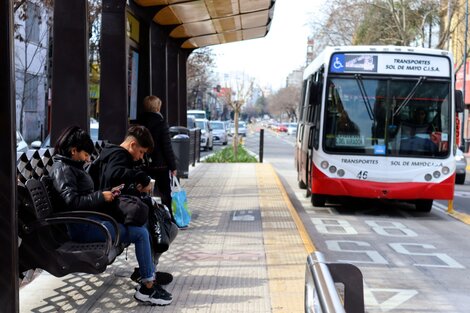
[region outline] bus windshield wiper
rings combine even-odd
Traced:
[[[354,76],[358,85],[362,97],[368,114],[371,120],[375,120],[374,114],[368,97],[363,83],[361,74],[355,74]]]
[[[410,92],[406,97],[402,103],[401,103],[393,114],[393,118],[394,117],[399,114],[402,109],[408,104],[416,92],[417,89],[422,83],[426,78],[427,77],[421,76]]]

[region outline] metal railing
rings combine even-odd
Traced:
[[[362,274],[358,268],[352,264],[338,263],[326,263],[321,252],[314,252],[308,256],[306,265],[305,286],[305,313],[364,313],[363,279]],[[337,291],[335,283],[344,283],[344,304]]]

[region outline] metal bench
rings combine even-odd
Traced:
[[[52,157],[55,149],[47,148],[46,149],[32,150],[17,156],[18,192],[18,233],[20,238],[19,251],[20,273],[39,268],[45,270],[55,276],[59,277],[76,272],[95,274],[103,272],[115,259],[122,252],[126,246],[119,243],[120,233],[117,222],[111,217],[103,213],[87,211],[67,211],[52,207],[52,180],[48,175],[52,165]],[[67,226],[73,223],[83,223],[93,225],[101,230],[106,238],[105,242],[82,243],[71,240],[67,231]],[[113,239],[108,229],[96,219],[110,221],[114,227],[116,237]],[[95,144],[95,157],[98,155],[105,143],[100,141]]]
[[[59,277],[76,272],[95,274],[103,272],[124,249],[119,243],[119,230],[117,222],[110,216],[98,212],[80,211],[72,211],[55,213],[52,207],[46,187],[44,183],[46,180],[29,179],[26,183],[22,195],[21,207],[19,209],[19,235],[21,239],[19,250],[20,269],[22,272],[32,269],[41,268],[55,276]],[[96,226],[103,232],[106,238],[105,242],[84,243],[72,241],[68,235],[66,227],[73,223],[84,223]],[[108,229],[92,217],[110,221],[114,226],[116,235],[114,241]]]

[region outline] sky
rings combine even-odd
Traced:
[[[257,83],[262,87],[271,87],[276,90],[285,86],[286,77],[294,70],[305,64],[307,44],[307,39],[311,32],[308,22],[314,15],[319,14],[320,8],[324,0],[278,0],[275,2],[274,15],[270,29],[266,37],[258,39],[220,45],[212,47],[217,63],[216,71],[223,74],[232,74],[236,72],[243,72],[247,75],[255,78]],[[221,75],[223,81],[224,75]]]

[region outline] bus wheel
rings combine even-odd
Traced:
[[[433,200],[416,200],[415,205],[417,211],[420,212],[430,212],[432,208],[433,202]]]
[[[318,194],[313,194],[312,192],[311,197],[311,202],[313,206],[318,207],[324,207],[326,202],[326,196]]]
[[[306,189],[306,184],[302,181],[300,180],[298,183],[298,187],[301,189]]]

